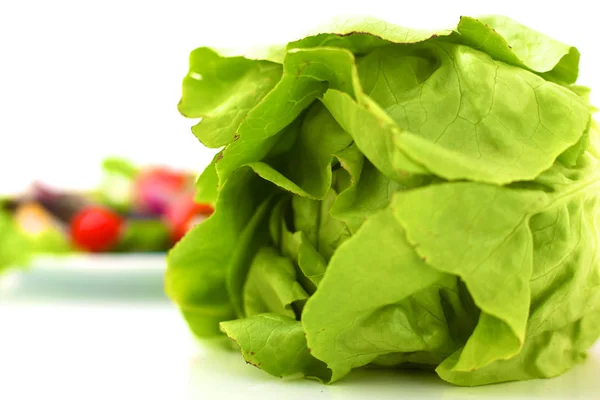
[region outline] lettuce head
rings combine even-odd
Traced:
[[[228,56],[206,47],[192,51],[179,109],[186,117],[202,119],[192,131],[206,147],[222,149],[198,180],[198,199],[217,203],[214,215],[189,233],[169,254],[166,290],[180,308],[192,331],[199,337],[226,334],[237,342],[246,361],[275,376],[301,376],[333,383],[359,367],[432,369],[443,379],[459,386],[558,376],[582,360],[600,334],[600,140],[586,88],[577,85],[579,51],[502,16],[461,18],[456,28],[434,32],[414,31],[369,18],[343,21],[294,42],[250,54]]]

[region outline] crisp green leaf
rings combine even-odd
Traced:
[[[461,40],[467,44],[490,55],[495,59],[520,67],[526,68],[538,73],[549,80],[570,84],[575,82],[579,72],[578,67],[580,55],[577,49],[562,43],[506,17],[495,15],[476,18],[461,17],[457,30],[461,36]]]
[[[312,245],[305,243],[306,238],[303,232],[299,231],[293,233],[289,230],[288,225],[287,216],[284,214],[280,215],[281,237],[280,250],[282,254],[293,261],[297,276],[298,281],[305,290],[312,295],[316,288],[316,284],[302,269],[300,262],[300,253],[303,246],[308,246],[312,247]]]
[[[319,235],[319,227],[321,216],[321,206],[320,202],[305,197],[295,196],[292,199],[292,211],[295,230],[303,233],[308,241],[313,247],[317,248]]]
[[[218,177],[216,171],[215,160],[213,160],[197,178],[195,186],[196,186],[195,201],[199,203],[206,203],[215,204],[218,194]]]
[[[208,147],[217,148],[228,144],[233,141],[240,123],[244,120],[250,111],[275,85],[281,76],[281,65],[264,61],[252,61],[242,57],[222,57],[212,50],[204,47],[195,50],[190,56],[189,71],[183,82],[182,98],[179,104],[179,111],[188,118],[203,118],[192,130],[198,139]]]
[[[529,281],[532,271],[532,236],[528,224],[530,216],[546,203],[545,193],[512,190],[474,183],[437,184],[410,191],[397,193],[393,202],[394,214],[406,230],[408,239],[420,256],[431,266],[445,272],[460,276],[464,281],[478,307],[484,312],[474,333],[464,351],[457,369],[477,369],[497,360],[511,357],[518,353],[524,339],[528,316],[530,296]]]
[[[339,220],[338,220],[331,215],[331,210],[336,198],[336,193],[331,189],[320,205],[320,216],[318,226],[318,238],[316,248],[325,260],[329,261],[339,246],[350,237],[351,233],[346,224]]]
[[[356,53],[361,53],[372,50],[384,41],[398,43],[418,43],[435,37],[450,35],[452,31],[447,29],[439,30],[428,30],[407,28],[392,24],[377,18],[367,16],[365,17],[338,17],[315,29],[304,39],[289,44],[288,49],[297,47],[310,47],[333,45],[337,47],[347,48]],[[305,43],[310,43],[310,46]]]
[[[556,157],[578,141],[586,129],[589,118],[589,109],[583,101],[569,90],[549,82],[525,70],[515,68],[493,60],[487,55],[466,46],[436,42],[408,50],[403,47],[391,47],[375,51],[360,60],[358,67],[361,80],[365,80],[363,70],[367,70],[369,75],[376,75],[365,89],[365,93],[379,105],[405,133],[396,133],[394,139],[401,152],[436,175],[449,179],[469,179],[486,182],[501,183],[532,179],[551,166]],[[402,165],[396,160],[396,169],[402,169]],[[356,136],[359,129],[354,129],[349,132]],[[360,132],[370,132],[364,128]]]
[[[267,162],[274,169],[280,172],[302,189],[306,196],[320,199],[324,198],[332,184],[332,174],[331,165],[334,154],[348,147],[352,142],[352,138],[341,128],[321,103],[315,103],[308,111],[304,117],[303,123],[290,151],[268,157]]]
[[[310,351],[307,347],[301,323],[292,318],[276,314],[261,314],[248,318],[230,321],[221,323],[221,328],[227,335],[238,343],[247,362],[277,377],[304,377],[313,378],[323,381],[328,381],[331,373],[323,363],[311,356]]]
[[[598,266],[600,262],[600,198],[598,191],[600,187],[599,176],[586,186],[580,186],[579,190],[565,192],[559,189],[555,199],[550,206],[534,216],[530,222],[534,243],[534,267],[530,283],[532,295],[532,303],[528,325],[528,335],[532,336],[544,331],[549,331],[563,327],[567,321],[575,321],[592,312],[600,303],[600,270]]]
[[[392,306],[444,278],[444,274],[429,267],[418,257],[406,240],[404,232],[400,225],[393,223],[394,217],[388,209],[375,214],[365,222],[362,228],[342,245],[331,260],[317,291],[307,302],[302,318],[309,346],[314,356],[326,362],[333,373],[332,380],[338,380],[353,368],[368,364],[381,354],[393,352],[411,352],[429,349],[422,336],[428,328],[425,323],[423,331],[416,332],[409,327],[421,317],[429,318],[429,323],[441,323],[425,309],[421,309],[421,314],[405,313],[402,305]],[[432,340],[432,346],[438,343]],[[432,330],[434,336],[438,333]]]
[[[259,250],[251,264],[244,287],[244,306],[245,314],[250,317],[256,315],[266,313],[274,313],[292,318],[296,316],[293,306],[295,302],[307,299],[308,295],[301,285],[297,281],[296,272],[293,264],[289,258],[279,255],[274,249],[266,247]]]
[[[394,181],[389,179],[379,172],[362,154],[354,144],[336,155],[342,167],[347,171],[350,178],[348,187],[337,196],[331,211],[333,217],[346,223],[353,232],[360,226],[368,215],[386,206],[394,193],[403,186]]]
[[[300,232],[300,243],[298,257],[298,263],[302,273],[317,287],[325,274],[327,265],[327,261],[325,259],[312,245],[306,238],[303,232]]]
[[[272,198],[268,197],[259,207],[243,229],[237,240],[236,245],[228,265],[227,288],[229,292],[229,297],[238,317],[247,315],[244,293],[252,260],[258,257],[258,252],[261,247],[269,243],[269,235],[267,225],[268,224],[267,213],[272,203]]]
[[[451,368],[460,356],[459,351],[444,361],[436,370],[441,378],[456,385],[467,386],[474,386],[500,382],[541,378],[550,378],[561,374],[565,372],[576,364],[584,361],[586,357],[585,351],[595,342],[600,335],[600,312],[596,311],[557,330],[545,331],[529,338],[521,352],[515,357],[508,360],[497,361],[484,368],[474,371],[456,371]]]
[[[257,209],[268,199],[270,184],[260,179],[250,169],[243,169],[236,172],[220,192],[215,212],[211,217],[191,230],[169,253],[168,268],[166,275],[166,292],[178,304],[194,331],[201,336],[218,334],[218,323],[236,316],[228,291],[229,266],[233,259],[236,247],[246,227],[256,213]]]

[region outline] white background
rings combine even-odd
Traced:
[[[593,1],[400,1],[243,1],[211,1],[46,0],[0,0],[0,193],[21,190],[33,179],[43,179],[60,186],[87,187],[97,182],[101,160],[108,155],[122,155],[141,163],[163,163],[200,170],[208,161],[212,152],[202,149],[188,129],[194,123],[180,116],[176,108],[190,50],[201,45],[232,47],[286,41],[338,14],[368,14],[408,26],[421,27],[452,26],[460,15],[503,13],[579,48],[583,55],[580,82],[600,88],[599,29],[600,14],[592,8]],[[363,375],[327,388],[305,381],[283,383],[243,364],[238,354],[231,355],[196,347],[174,307],[67,304],[0,305],[0,396],[1,400],[42,399],[262,399],[328,399],[505,398],[595,398],[600,390],[600,347],[588,363],[557,379],[469,389],[451,387],[432,377],[393,374]]]
[[[174,1],[92,0],[68,1],[0,0],[0,193],[21,190],[33,179],[44,179],[54,184],[72,187],[91,187],[98,181],[100,161],[107,155],[122,155],[140,163],[163,163],[199,170],[209,161],[211,152],[202,148],[190,132],[193,122],[180,116],[176,109],[189,52],[200,45],[232,47],[287,41],[336,15],[367,14],[408,26],[421,27],[446,27],[456,23],[460,15],[505,14],[579,48],[583,54],[581,82],[599,87],[598,28],[600,14],[593,8],[594,1],[433,1],[382,1],[372,0],[350,1],[305,0],[283,1],[232,1],[218,0]]]

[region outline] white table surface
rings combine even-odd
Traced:
[[[199,344],[193,339],[175,307],[163,300],[150,302],[104,301],[84,302],[80,300],[9,300],[0,298],[0,400],[72,400],[205,399],[209,400],[252,399],[268,400],[323,399],[436,399],[524,398],[600,399],[600,345],[596,346],[587,362],[559,378],[472,388],[453,387],[439,380],[435,375],[426,373],[363,371],[354,373],[344,381],[328,386],[305,380],[287,381],[272,377],[244,363],[239,354]]]

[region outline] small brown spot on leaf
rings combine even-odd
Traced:
[[[223,154],[222,152],[218,154],[216,161],[218,161],[222,159],[223,158]]]
[[[312,353],[312,349],[310,348],[308,348],[308,352],[311,353]]]
[[[254,355],[257,353],[254,352],[250,352],[250,355]]]
[[[238,140],[240,136],[239,133],[235,133],[234,138],[233,140],[236,141]]]

